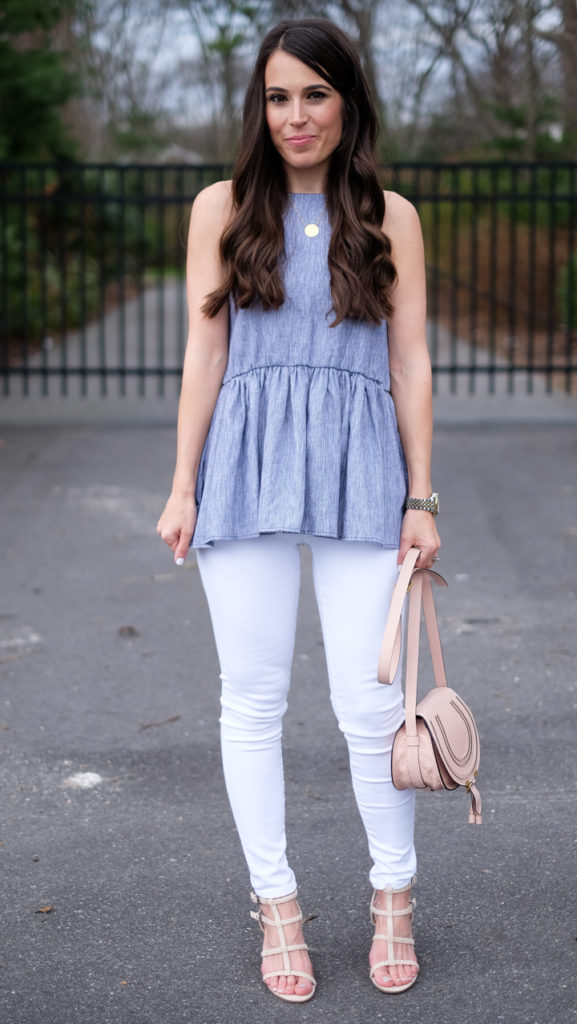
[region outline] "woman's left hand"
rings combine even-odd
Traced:
[[[420,510],[410,509],[405,512],[402,524],[398,561],[398,565],[402,563],[410,547],[418,547],[421,552],[416,564],[417,568],[425,569],[432,568],[437,558],[437,554],[441,546],[441,542],[436,528],[435,517],[429,512]]]

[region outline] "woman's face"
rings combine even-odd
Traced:
[[[284,162],[291,185],[301,177],[318,179],[317,183],[322,187],[329,165],[331,155],[340,142],[343,128],[342,105],[342,96],[307,65],[282,50],[277,50],[270,57],[265,68],[266,118],[272,141]]]

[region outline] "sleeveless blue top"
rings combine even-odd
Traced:
[[[378,543],[388,548],[398,548],[407,484],[406,470],[389,383],[387,325],[346,320],[331,329],[333,316],[327,255],[331,231],[322,194],[294,194],[293,200],[300,216],[290,203],[284,217],[285,255],[281,266],[286,299],[279,310],[240,309],[230,302],[229,358],[200,463],[197,485],[198,516],[192,547],[210,547],[214,541],[255,537],[262,533],[287,532]],[[311,239],[304,234],[304,223],[319,223],[319,235]]]

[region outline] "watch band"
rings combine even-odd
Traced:
[[[433,516],[437,516],[439,511],[439,506],[438,493],[434,492],[429,498],[416,498],[408,497],[405,502],[404,507],[405,510],[412,509],[430,512]]]

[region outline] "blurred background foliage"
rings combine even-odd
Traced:
[[[454,324],[459,296],[458,330],[479,338],[498,325],[508,351],[527,342],[511,324],[513,308],[528,316],[550,358],[554,328],[565,351],[567,332],[577,327],[577,260],[575,256],[575,167],[559,165],[577,160],[577,3],[573,0],[351,0],[314,4],[291,0],[256,3],[231,0],[0,0],[0,306],[8,362],[14,345],[38,344],[45,336],[79,326],[146,287],[151,274],[183,273],[184,206],[183,165],[218,165],[194,172],[210,180],[224,175],[237,146],[244,91],[258,45],[267,28],[282,18],[324,15],[342,26],[356,44],[377,100],[381,129],[379,154],[387,184],[414,199],[420,210],[439,321]],[[528,168],[480,167],[483,161],[529,161]],[[46,162],[41,168],[24,167],[26,161]],[[422,165],[443,162],[443,172]],[[102,161],[108,168],[84,166]],[[529,342],[537,352],[537,334]]]
[[[382,161],[484,159],[577,160],[577,5],[574,0],[357,0],[313,4],[290,0],[256,3],[231,0],[2,0],[0,7],[0,160],[55,159],[185,162],[232,160],[238,136],[243,93],[256,50],[265,30],[282,17],[327,16],[342,26],[356,43],[379,104]]]

